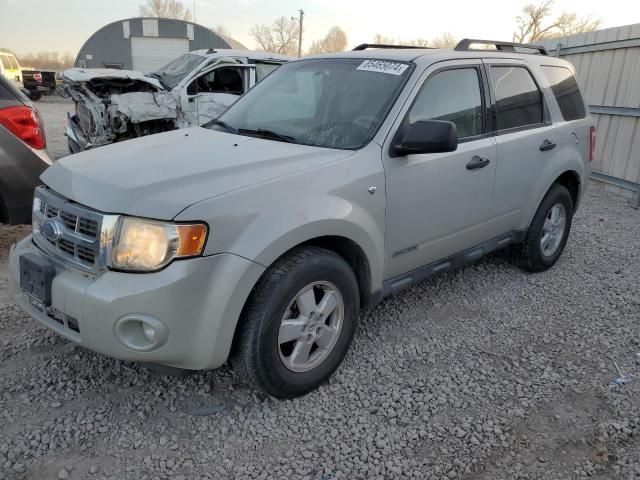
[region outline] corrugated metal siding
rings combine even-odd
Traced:
[[[573,64],[589,105],[603,107],[621,107],[632,110],[607,114],[601,113],[592,113],[597,129],[597,148],[593,168],[609,175],[640,183],[640,24],[618,27],[542,42],[552,55],[560,44],[560,56]],[[594,50],[581,53],[576,52],[576,46],[582,50]],[[635,46],[620,48],[633,43]]]

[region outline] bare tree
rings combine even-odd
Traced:
[[[309,54],[313,54],[337,52],[343,51],[346,49],[348,40],[345,32],[340,27],[334,26],[329,31],[323,39],[313,41],[308,53]]]
[[[265,51],[293,56],[297,55],[298,42],[299,24],[296,19],[288,19],[285,17],[280,17],[275,20],[271,26],[264,24],[257,24],[253,26],[249,33],[256,42],[256,47]]]
[[[552,18],[552,11],[554,0],[545,0],[538,5],[530,4],[526,5],[522,10],[522,14],[516,17],[517,28],[513,35],[513,40],[517,42],[534,42],[551,38],[555,38],[578,33],[596,30],[601,25],[601,20],[588,17],[578,17],[577,13],[569,12],[563,12],[557,18]]]
[[[420,37],[409,40],[404,40],[379,34],[374,35],[373,43],[395,45],[404,45],[420,47],[426,47],[447,49],[455,47],[458,42],[451,33],[445,33],[432,40],[425,38],[420,38]]]
[[[29,53],[18,58],[21,67],[37,68],[42,69],[55,70],[60,71],[72,67],[75,59],[69,52],[62,54],[58,52],[52,52],[40,51],[42,52]]]
[[[153,17],[170,18],[188,21],[192,21],[192,15],[190,10],[183,5],[181,1],[177,0],[146,0],[139,8],[139,12],[140,16]]]
[[[226,27],[223,25],[220,24],[212,28],[212,32],[213,31],[218,34],[224,36],[230,36],[230,34]]]
[[[451,49],[455,47],[458,43],[458,41],[452,34],[447,32],[442,34],[431,41],[429,46],[434,48],[445,49]]]

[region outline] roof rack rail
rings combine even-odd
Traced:
[[[518,43],[512,42],[471,39],[465,38],[458,43],[454,49],[456,51],[461,51],[478,50],[469,47],[476,44],[494,46],[498,52],[505,52],[529,53],[527,52],[519,52],[515,48],[524,49],[535,50],[534,54],[549,55],[545,47],[541,45]]]
[[[425,47],[406,45],[400,45],[378,44],[374,44],[364,43],[359,45],[352,49],[352,51],[360,51],[365,50],[370,48],[389,49],[425,49],[431,47]]]

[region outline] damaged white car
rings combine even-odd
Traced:
[[[206,124],[220,115],[246,91],[283,63],[292,59],[285,56],[271,53],[218,49],[195,51],[182,55],[156,72],[145,74],[135,71],[111,69],[91,69],[75,68],[67,70],[63,73],[64,91],[75,101],[75,115],[67,114],[66,131],[70,152],[73,153],[120,141],[175,129]]]

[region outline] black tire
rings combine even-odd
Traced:
[[[539,206],[528,230],[527,235],[522,247],[523,267],[530,272],[539,272],[544,271],[552,267],[557,261],[563,252],[571,227],[574,208],[572,198],[567,188],[559,184],[554,184],[547,193]],[[561,239],[556,249],[551,253],[545,255],[541,243],[544,224],[551,212],[552,208],[558,204],[562,206],[566,217]]]
[[[304,394],[316,388],[330,376],[342,361],[351,343],[356,329],[360,305],[358,284],[354,272],[343,258],[329,250],[313,246],[297,248],[276,262],[261,278],[246,305],[231,359],[235,371],[251,385],[277,398],[293,398]],[[285,313],[301,290],[315,282],[328,282],[337,288],[343,302],[342,327],[335,343],[324,360],[312,369],[305,372],[295,372],[288,368],[281,358],[281,346],[278,341],[280,326]]]
[[[29,97],[32,101],[37,101],[41,99],[43,93],[34,91],[35,92],[30,92]]]

